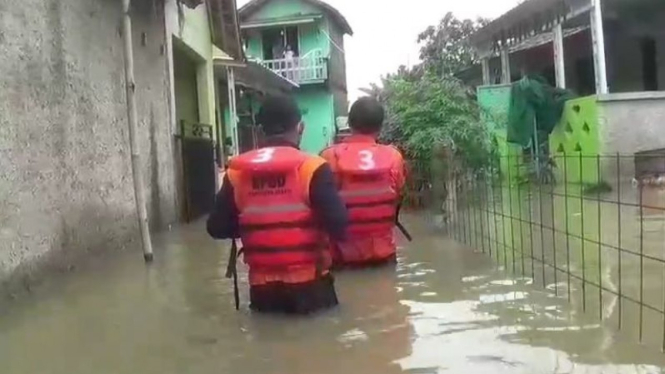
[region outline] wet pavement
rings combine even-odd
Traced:
[[[0,374],[152,374],[193,374],[222,373],[265,374],[366,373],[661,373],[665,358],[656,348],[639,345],[596,316],[582,313],[576,305],[536,284],[529,278],[516,278],[501,270],[493,258],[451,241],[422,218],[408,217],[405,221],[416,240],[403,246],[397,268],[338,273],[336,283],[342,305],[336,309],[311,318],[260,316],[247,311],[246,287],[242,287],[242,311],[234,311],[231,284],[224,276],[228,247],[207,238],[201,224],[184,227],[156,238],[156,262],[146,269],[138,251],[97,259],[75,273],[59,278],[0,309]]]

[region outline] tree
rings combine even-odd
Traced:
[[[421,45],[421,55],[422,63],[411,68],[400,66],[397,71],[381,77],[381,84],[373,84],[361,91],[381,102],[386,110],[386,117],[381,137],[382,141],[393,144],[403,150],[413,162],[427,162],[437,155],[438,150],[445,149],[452,155],[458,156],[473,168],[481,168],[491,161],[494,149],[489,132],[481,120],[481,110],[474,98],[474,93],[452,74],[476,62],[476,57],[468,42],[468,37],[474,32],[488,23],[486,19],[470,20],[459,20],[452,13],[448,13],[437,26],[430,26],[418,36],[418,41]]]
[[[490,158],[492,147],[488,131],[480,120],[480,109],[476,102],[470,98],[469,90],[457,79],[450,77],[438,77],[431,71],[424,74],[420,80],[413,81],[401,76],[384,78],[380,98],[387,112],[387,117],[382,136],[383,140],[396,145],[405,151],[411,159],[427,160],[431,158],[437,147],[448,147],[458,155],[462,155],[474,167],[482,167]]]
[[[461,20],[449,12],[443,18],[438,25],[429,27],[418,35],[417,42],[421,44],[420,57],[425,69],[434,71],[438,76],[447,75],[451,75],[477,62],[477,58],[471,46],[468,42],[468,38],[477,31],[489,23],[489,19],[479,18],[476,21],[468,19]]]

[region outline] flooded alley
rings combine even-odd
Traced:
[[[233,309],[231,282],[223,277],[228,251],[224,244],[211,241],[200,223],[157,237],[156,263],[146,268],[137,252],[122,253],[113,258],[98,259],[86,266],[2,307],[0,318],[0,370],[3,374],[174,373],[368,373],[661,373],[665,358],[657,349],[640,346],[616,332],[615,326],[601,324],[595,316],[581,313],[565,300],[523,278],[509,278],[490,257],[449,240],[421,217],[409,217],[405,222],[417,239],[402,248],[397,270],[385,269],[363,272],[345,272],[337,275],[337,285],[342,307],[311,318],[262,317],[248,312],[246,287],[242,287],[242,305],[240,313]]]

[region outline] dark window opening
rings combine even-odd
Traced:
[[[658,80],[657,51],[656,40],[651,37],[646,37],[641,39],[642,68],[643,86],[645,91],[658,91]]]
[[[265,60],[274,60],[287,58],[290,51],[293,57],[299,56],[299,35],[297,26],[291,26],[293,27],[278,28],[265,30],[262,34],[263,56]]]
[[[596,92],[595,83],[595,72],[594,65],[592,57],[579,58],[575,63],[577,80],[577,85],[576,89],[578,94],[582,96],[592,95]]]
[[[553,65],[551,66],[547,66],[549,67],[543,69],[540,74],[547,82],[550,86],[556,87],[556,75],[554,66]]]

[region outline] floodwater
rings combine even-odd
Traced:
[[[596,316],[596,320],[606,326],[622,330],[622,335],[642,344],[661,349],[665,346],[665,189],[653,187],[639,187],[626,183],[613,185],[611,192],[581,193],[579,185],[568,185],[532,187],[500,186],[494,189],[473,188],[460,195],[461,208],[453,211],[452,223],[448,228],[451,236],[493,257],[500,267],[510,274],[529,277],[536,285],[568,300],[572,305],[573,310]]]
[[[499,269],[492,258],[448,239],[439,230],[435,231],[423,217],[406,217],[405,221],[416,240],[403,246],[397,269],[338,273],[336,285],[342,305],[337,309],[309,318],[262,316],[248,312],[246,288],[242,287],[242,311],[234,311],[231,284],[224,276],[228,247],[207,238],[201,224],[185,227],[156,238],[156,262],[146,269],[139,253],[123,253],[86,264],[85,268],[56,280],[0,309],[0,374],[173,374],[241,373],[246,374],[417,373],[661,373],[665,358],[658,349],[638,345],[595,317],[580,312],[576,306],[533,283],[532,278],[516,278]]]

